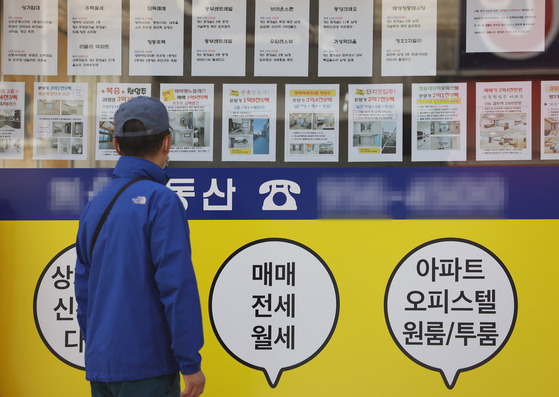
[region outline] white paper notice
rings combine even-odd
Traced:
[[[68,75],[121,75],[122,25],[121,21],[122,9],[122,0],[96,0],[93,5],[90,0],[68,0],[68,54],[67,58],[68,68]]]
[[[25,83],[21,82],[0,82],[0,159],[18,159],[20,160],[24,158],[24,131],[23,127],[25,106]]]
[[[545,12],[546,6],[543,0],[528,1],[524,0],[493,1],[481,0],[470,0],[466,2],[467,6],[466,35],[466,52],[470,53],[485,52],[540,52],[545,50]]]
[[[222,161],[275,161],[276,147],[276,94],[277,88],[275,84],[258,85],[254,84],[224,84],[223,88]]]
[[[466,161],[467,149],[467,83],[442,83],[440,84],[412,84],[412,161]]]
[[[87,120],[88,98],[88,83],[39,83],[35,82],[34,87],[33,150],[33,159],[85,160],[87,156]]]
[[[541,156],[542,160],[546,160],[559,159],[559,81],[541,81]]]
[[[119,156],[113,146],[114,130],[114,115],[120,104],[138,96],[151,96],[151,84],[108,83],[97,83],[97,99],[96,122],[97,129],[96,150],[96,160],[118,160]]]
[[[368,77],[372,76],[373,46],[373,0],[347,0],[341,3],[337,0],[319,0],[319,33],[318,76],[361,76]]]
[[[477,124],[476,129],[477,135],[476,160],[531,160],[531,134],[532,130],[531,99],[531,81],[522,82],[476,83],[476,118]]]
[[[58,58],[58,0],[28,0],[24,2],[12,0],[4,0],[3,5],[3,42],[2,55],[3,73],[10,75],[56,75]]]
[[[348,90],[349,95],[348,132],[348,162],[383,162],[402,161],[402,132],[403,104],[402,106],[403,90],[402,84],[380,84],[376,85],[349,85]]]
[[[183,70],[184,0],[172,0],[163,2],[151,0],[134,0],[134,6],[130,8],[130,50],[129,63],[130,75],[165,76],[183,76]]]
[[[382,76],[411,76],[436,75],[437,45],[437,0],[417,0],[412,2],[401,0],[383,0],[382,5]]]
[[[168,109],[170,125],[172,129],[172,143],[169,156],[171,161],[213,161],[213,130],[214,108],[214,84],[161,84],[160,88],[162,101]]]
[[[289,85],[285,86],[285,162],[337,162],[339,157],[339,85],[335,84],[327,85]]]
[[[192,76],[245,76],[246,28],[246,0],[193,0],[192,7]]]
[[[255,76],[308,76],[309,28],[310,0],[256,0],[255,11],[255,48],[254,71]]]

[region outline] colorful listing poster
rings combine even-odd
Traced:
[[[531,160],[531,144],[532,119],[531,112],[531,81],[525,82],[500,82],[476,83],[476,135],[477,139],[476,152],[476,160]]]
[[[120,104],[138,96],[151,96],[151,84],[108,83],[97,83],[97,99],[96,122],[97,129],[96,150],[95,160],[118,160],[119,156],[113,146],[114,132],[114,115]]]
[[[192,76],[245,76],[246,28],[246,0],[192,0]]]
[[[223,90],[222,161],[276,161],[276,84],[223,84]]]
[[[559,159],[559,81],[541,81],[541,88],[541,159],[544,160]]]
[[[68,0],[68,50],[67,61],[68,75],[121,75],[122,25],[121,21],[122,9],[122,0],[98,0],[93,2],[86,0]]]
[[[466,18],[466,52],[471,53],[494,52],[541,52],[545,50],[545,28],[546,24],[545,15],[546,6],[544,1],[511,0],[504,2],[480,0],[470,0],[466,2],[467,7]]]
[[[437,45],[437,0],[419,0],[411,2],[406,0],[383,0],[382,5],[382,76],[423,76],[436,75]]]
[[[255,7],[255,45],[254,72],[255,76],[308,76],[309,25],[310,0],[256,0]]]
[[[183,64],[184,0],[174,0],[163,2],[155,2],[151,0],[134,0],[134,6],[130,8],[130,42],[129,75],[158,76],[183,76]]]
[[[161,100],[168,109],[172,138],[172,142],[169,156],[171,161],[213,161],[213,130],[214,108],[214,84],[160,84]]]
[[[372,68],[373,56],[372,52],[373,46],[373,0],[347,0],[342,3],[336,0],[319,0],[319,31],[318,76],[357,76],[372,77]]]
[[[362,84],[358,85],[349,85],[348,90],[349,98],[348,109],[348,162],[389,162],[402,161],[403,113],[403,89],[402,84]]]
[[[33,149],[33,159],[85,160],[87,156],[87,120],[88,98],[88,83],[44,83],[34,82]]]
[[[289,85],[285,86],[285,162],[337,162],[339,158],[339,85],[335,84],[325,85]]]
[[[21,82],[0,82],[0,160],[7,159],[17,159],[22,160],[24,157],[24,131],[23,127],[25,106],[25,83]]]
[[[442,83],[440,84],[412,84],[412,161],[467,161],[467,83]]]
[[[9,75],[56,75],[58,59],[58,0],[29,0],[23,1],[3,1],[3,35],[2,55],[3,73]]]

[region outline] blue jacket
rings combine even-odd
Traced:
[[[75,293],[78,305],[78,321],[86,344],[85,353],[86,379],[105,382],[135,380],[171,374],[180,371],[184,374],[196,373],[200,368],[201,357],[199,351],[203,344],[202,320],[198,290],[192,264],[188,225],[184,209],[177,195],[165,186],[168,178],[158,166],[144,159],[124,156],[120,158],[114,170],[114,182],[102,193],[87,204],[80,218],[76,247]],[[120,188],[136,176],[145,176],[151,179],[140,181],[130,186],[117,200],[98,237],[91,260],[90,251],[92,236],[104,211]]]

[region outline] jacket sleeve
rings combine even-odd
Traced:
[[[84,227],[81,224],[78,233],[76,243],[76,252],[77,256],[74,277],[75,275],[74,285],[76,302],[78,306],[77,309],[77,320],[84,340],[86,340],[87,322],[88,292],[89,265],[87,255],[87,245],[85,239]]]
[[[203,345],[203,338],[202,319],[199,294],[191,257],[189,230],[184,209],[175,193],[169,190],[156,195],[156,208],[150,216],[150,247],[152,259],[155,267],[155,280],[157,284],[172,338],[172,347],[178,366],[183,374],[191,374],[200,370],[201,358],[199,351]]]

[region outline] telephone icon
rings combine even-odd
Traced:
[[[301,194],[301,189],[299,185],[293,181],[277,179],[268,181],[262,184],[259,189],[259,194],[268,194],[263,203],[262,210],[268,211],[272,210],[297,210],[297,205],[296,201],[291,194]],[[285,201],[281,204],[277,203],[282,199],[278,195],[283,197]]]

